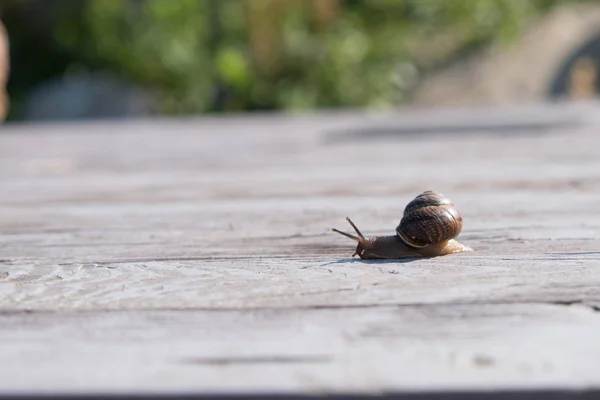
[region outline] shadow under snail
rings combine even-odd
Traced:
[[[358,244],[353,256],[357,255],[362,259],[396,259],[422,257],[431,257],[463,252],[468,252],[473,250],[454,239],[460,234],[463,224],[462,215],[449,199],[434,191],[425,191],[412,200],[405,208],[402,219],[396,229],[396,235],[390,236],[373,236],[365,237],[351,220],[347,217],[346,219],[356,232],[357,236],[335,229],[333,231],[355,240]]]

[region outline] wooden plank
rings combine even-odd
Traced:
[[[573,389],[597,384],[600,348],[596,345],[600,319],[591,309],[579,306],[529,305],[454,305],[325,309],[247,310],[220,312],[198,311],[99,312],[14,314],[0,316],[0,351],[4,366],[0,381],[3,391],[29,389],[67,392],[162,391],[221,393],[270,391],[310,393],[337,392],[425,391],[459,389],[512,389],[536,387]]]
[[[237,390],[368,390],[441,388],[583,387],[600,384],[597,336],[600,313],[600,252],[598,248],[600,167],[597,104],[558,105],[507,110],[421,111],[379,115],[342,112],[302,117],[272,116],[34,126],[4,126],[0,135],[0,337],[0,357],[15,368],[0,375],[0,390],[152,389]],[[333,227],[348,229],[344,218],[350,215],[366,234],[392,234],[405,204],[427,188],[441,191],[457,203],[466,223],[459,239],[476,251],[431,259],[375,262],[352,259],[353,242],[329,231]]]
[[[0,270],[4,277],[1,296],[3,308],[32,310],[95,309],[200,308],[221,309],[255,307],[311,307],[347,305],[468,303],[508,302],[591,303],[600,301],[598,269],[600,264],[597,254],[555,253],[549,255],[523,256],[456,256],[403,263],[349,260],[348,250],[340,246],[337,251],[347,256],[342,258],[332,252],[320,258],[308,257],[257,257],[197,258],[115,263],[84,263],[44,266],[35,263],[4,265]]]

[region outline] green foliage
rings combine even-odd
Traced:
[[[479,46],[491,43],[505,43],[514,40],[529,22],[564,0],[214,0],[93,0],[87,2],[83,12],[83,24],[75,25],[67,23],[57,26],[55,36],[61,46],[93,69],[110,69],[137,83],[155,88],[161,97],[162,111],[167,114],[183,114],[216,111],[270,109],[298,110],[342,106],[385,107],[400,103],[416,82],[422,72],[439,66]]]

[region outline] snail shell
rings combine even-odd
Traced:
[[[422,248],[428,245],[444,242],[457,237],[461,232],[463,223],[462,216],[460,212],[449,199],[437,192],[431,191],[426,191],[421,194],[411,201],[405,208],[403,216],[396,230],[397,235],[409,246],[417,248]]]
[[[454,239],[462,232],[463,221],[461,213],[448,198],[435,191],[425,191],[407,204],[400,222],[396,229],[396,235],[390,236],[375,236],[365,237],[350,219],[346,218],[357,234],[356,236],[335,229],[331,229],[358,242],[355,254],[364,259],[398,259],[410,257],[428,257],[469,251],[473,250]]]

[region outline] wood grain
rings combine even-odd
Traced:
[[[4,125],[0,137],[0,357],[9,368],[0,373],[0,390],[172,390],[227,391],[290,390],[294,392],[357,390],[460,389],[530,387],[583,387],[599,385],[600,271],[600,145],[598,107],[593,103],[544,105],[500,110],[409,111],[391,114],[344,112],[304,116],[265,116],[43,125]],[[363,261],[351,258],[354,242],[329,231],[333,227],[346,230],[349,215],[366,234],[392,234],[405,203],[424,190],[437,189],[452,199],[462,211],[465,223],[460,240],[476,251],[429,259],[397,261]]]
[[[264,391],[297,392],[350,391],[363,392],[471,389],[531,388],[578,388],[597,382],[600,347],[588,345],[596,341],[600,318],[586,306],[526,305],[454,305],[274,310],[198,311],[187,310],[43,313],[1,315],[0,320],[0,351],[4,364],[13,368],[2,368],[3,389],[23,388],[47,391],[99,391],[257,392]]]

